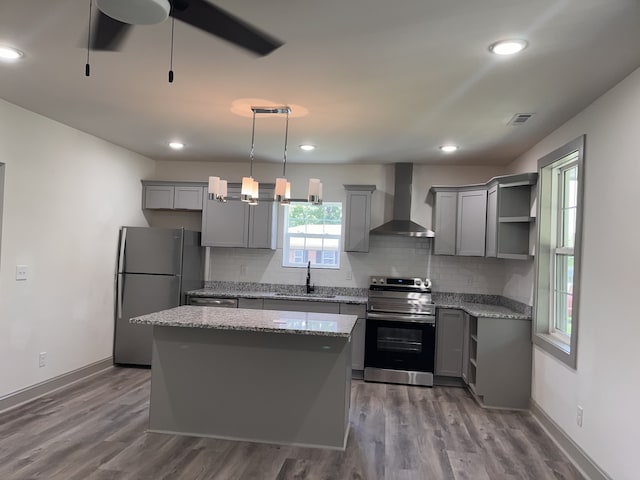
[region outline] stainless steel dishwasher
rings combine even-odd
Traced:
[[[198,306],[220,307],[231,308],[238,308],[238,298],[227,298],[205,297],[189,297],[189,305]]]

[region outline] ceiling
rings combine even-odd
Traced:
[[[0,43],[11,44],[26,53],[20,62],[0,63],[0,98],[157,160],[247,161],[251,142],[250,105],[291,104],[288,161],[294,163],[387,163],[398,162],[499,165],[508,163],[640,66],[640,2],[635,0],[363,0],[218,0],[214,3],[286,43],[268,56],[256,57],[242,49],[179,22],[175,22],[174,83],[168,84],[171,21],[151,26],[135,26],[120,52],[92,52],[90,78],[84,77],[89,0],[1,0],[0,5]],[[285,118],[261,116],[256,121],[255,153],[257,161],[282,161]],[[526,39],[530,46],[519,55],[507,58],[494,56],[486,47],[496,40],[514,37]],[[517,113],[535,113],[531,120],[519,127],[506,124]],[[460,151],[446,156],[437,148],[448,141],[460,145]],[[177,138],[187,145],[180,153],[170,150],[166,144]],[[304,152],[296,147],[304,142],[318,145],[314,152]],[[243,116],[231,111],[244,104]]]

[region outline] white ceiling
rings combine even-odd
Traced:
[[[158,160],[248,161],[251,132],[250,105],[267,102],[293,105],[289,136],[288,161],[315,163],[381,163],[407,161],[419,163],[506,164],[640,66],[640,2],[633,0],[218,0],[214,3],[285,42],[279,49],[262,59],[183,23],[175,22],[174,83],[168,84],[171,23],[134,27],[121,52],[96,52],[91,55],[91,78],[84,77],[89,0],[0,0],[0,43],[11,44],[26,52],[23,61],[0,65],[0,98]],[[259,116],[256,123],[256,160],[282,161],[284,118]],[[501,58],[488,53],[487,46],[496,40],[511,37],[525,38],[530,46],[517,57]],[[533,119],[520,127],[506,125],[515,113],[535,113]],[[461,150],[453,155],[443,155],[437,148],[445,142],[459,143]],[[187,146],[181,153],[168,150],[167,142],[180,138]],[[231,113],[234,100],[244,104],[247,117]],[[305,141],[319,146],[309,154],[296,147]]]

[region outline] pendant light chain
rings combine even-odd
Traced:
[[[255,111],[253,112],[252,129],[251,147],[250,154],[250,177],[253,177],[253,162],[254,158],[255,136],[255,127],[256,113]]]
[[[89,0],[90,7],[89,10],[89,20],[88,24],[89,24],[88,30],[87,41],[87,58],[85,68],[85,76],[90,77],[90,56],[91,34],[91,28],[92,12],[93,0]]]
[[[289,118],[289,114],[288,110],[286,114],[285,133],[284,149],[283,158],[283,177],[286,177],[286,168],[287,154],[288,132]]]
[[[173,65],[174,42],[174,36],[175,18],[176,17],[172,16],[171,31],[171,35],[170,58],[170,68],[168,76],[168,79],[169,83],[173,83],[174,78]]]

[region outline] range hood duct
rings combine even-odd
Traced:
[[[434,232],[410,220],[413,170],[413,164],[409,163],[396,163],[394,168],[395,174],[395,186],[393,210],[393,216],[392,220],[370,231],[370,233],[380,235],[397,235],[413,237],[435,237]]]

